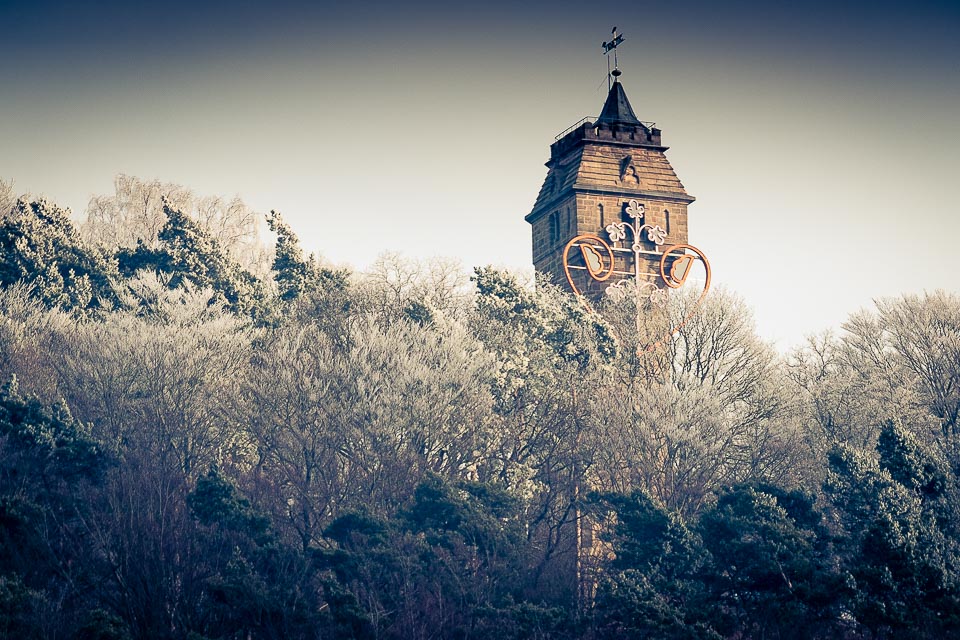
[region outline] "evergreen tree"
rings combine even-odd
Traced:
[[[656,504],[647,494],[638,490],[629,495],[609,494],[592,498],[601,508],[610,510],[613,519],[608,519],[604,535],[615,555],[599,585],[593,615],[597,635],[602,638],[643,637],[674,639],[716,638],[720,637],[708,626],[707,593],[699,578],[706,556],[699,538],[677,517]]]
[[[192,515],[201,526],[194,541],[202,550],[203,598],[190,604],[194,612],[192,623],[194,632],[201,632],[207,637],[282,638],[313,638],[319,620],[315,593],[306,557],[283,545],[273,532],[268,518],[257,510],[217,468],[213,467],[206,475],[198,478],[195,489],[185,498]]]
[[[113,282],[118,275],[116,264],[98,249],[87,246],[70,220],[68,212],[43,200],[29,202],[22,199],[17,201],[10,214],[0,219],[0,286],[8,286],[19,281],[27,283],[35,296],[50,308],[57,307],[69,310],[82,310],[112,305],[116,300]]]
[[[349,274],[346,270],[333,270],[319,265],[314,255],[305,258],[297,236],[277,211],[271,211],[267,218],[269,229],[277,235],[272,269],[278,289],[278,296],[285,311],[295,309],[308,317],[322,320],[325,332],[343,345],[347,340],[347,318],[352,306],[348,280]]]
[[[520,579],[523,535],[518,502],[497,486],[465,482],[451,483],[433,475],[419,485],[411,502],[395,516],[384,520],[363,512],[348,513],[335,520],[325,531],[326,538],[336,545],[332,549],[316,551],[317,565],[330,573],[324,594],[331,613],[330,623],[338,637],[408,638],[412,637],[471,638],[549,637],[571,621],[554,609],[524,601]]]
[[[0,636],[39,636],[38,628],[71,630],[82,618],[101,587],[98,555],[101,550],[89,536],[88,522],[101,506],[95,490],[112,462],[91,439],[84,425],[77,423],[64,405],[47,406],[34,399],[21,397],[14,378],[0,388]]]
[[[841,616],[850,595],[843,576],[834,569],[831,540],[820,513],[815,509],[812,497],[796,491],[790,492],[768,485],[735,487],[721,493],[715,506],[701,516],[697,529],[710,558],[702,573],[712,604],[712,627],[724,637],[762,638],[831,638],[842,634]]]
[[[227,307],[235,313],[248,315],[257,320],[262,319],[266,312],[266,296],[261,282],[232,259],[209,234],[187,215],[165,203],[163,210],[167,220],[158,235],[157,248],[151,248],[141,240],[134,249],[122,248],[117,253],[120,272],[126,277],[132,277],[137,271],[144,270],[166,275],[169,288],[174,289],[185,284],[200,288],[209,288],[226,303]]]
[[[897,635],[909,633],[922,638],[954,637],[960,625],[960,559],[956,531],[958,520],[956,514],[957,494],[954,481],[944,470],[942,464],[907,431],[890,421],[882,430],[878,445],[879,459],[838,446],[830,454],[830,471],[826,488],[838,512],[844,540],[841,558],[845,569],[855,581],[856,592],[852,610],[858,622],[875,635]]]
[[[272,265],[274,276],[278,286],[278,293],[281,300],[288,301],[298,298],[312,285],[317,273],[317,266],[312,255],[306,261],[299,243],[299,239],[277,211],[272,210],[267,217],[268,225],[271,231],[277,235],[275,255]]]

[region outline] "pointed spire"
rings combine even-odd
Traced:
[[[636,116],[631,106],[623,88],[619,81],[615,78],[608,94],[607,98],[600,115],[595,124],[615,124],[637,126],[642,124]]]

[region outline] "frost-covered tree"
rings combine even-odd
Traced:
[[[955,439],[960,429],[960,296],[940,290],[920,296],[908,295],[894,299],[884,299],[877,302],[877,313],[885,345],[894,363],[907,371],[912,384],[920,394],[922,401],[935,420],[943,437]]]
[[[830,332],[808,337],[806,344],[790,353],[786,362],[788,375],[804,402],[801,415],[809,444],[818,459],[825,460],[826,453],[838,442],[862,450],[870,449],[876,439],[875,419],[884,405],[874,385],[870,384],[868,376],[860,376],[845,356],[843,344],[837,336]]]
[[[451,318],[466,319],[472,308],[473,296],[468,277],[461,264],[455,260],[439,257],[426,260],[415,260],[393,252],[388,252],[380,255],[371,266],[357,277],[356,304],[361,312],[371,314],[383,322],[389,322],[402,317],[421,323],[427,322],[438,314]]]
[[[88,536],[107,550],[103,560],[108,570],[99,582],[113,611],[120,613],[135,637],[185,634],[204,592],[205,551],[185,500],[195,481],[213,465],[235,472],[250,464],[249,439],[243,426],[232,421],[239,399],[239,380],[250,357],[250,345],[255,336],[248,321],[225,310],[210,290],[191,291],[188,286],[171,290],[154,276],[143,275],[127,283],[138,293],[125,296],[119,309],[76,324],[54,334],[55,348],[48,353],[58,374],[58,389],[77,417],[91,425],[90,433],[121,462],[104,484],[104,506],[98,517],[87,522]]]
[[[522,286],[515,277],[491,268],[476,269],[477,307],[474,324],[478,337],[496,359],[496,370],[490,388],[499,422],[497,446],[486,462],[487,478],[504,484],[523,497],[529,523],[527,533],[535,559],[532,581],[556,597],[574,601],[584,581],[578,578],[583,537],[580,501],[586,493],[596,454],[595,424],[590,420],[590,398],[599,382],[611,375],[610,362],[617,354],[617,345],[606,322],[570,296],[542,282],[535,290]]]
[[[114,194],[94,196],[89,202],[81,231],[85,239],[92,244],[102,246],[111,251],[121,248],[131,249],[140,244],[156,249],[159,234],[168,219],[164,211],[165,203],[173,209],[187,213],[230,257],[255,274],[262,275],[266,268],[266,258],[259,241],[258,215],[237,197],[228,200],[217,196],[200,197],[181,185],[120,174],[114,179]]]
[[[103,252],[86,245],[70,220],[68,212],[44,200],[30,201],[21,199],[16,202],[11,213],[0,221],[0,286],[9,286],[20,281],[29,285],[33,294],[47,306],[80,311],[112,305],[116,299],[114,284],[117,274],[116,263]]]
[[[719,487],[751,480],[781,481],[790,478],[800,453],[799,434],[793,414],[797,406],[788,392],[777,355],[756,336],[749,311],[741,300],[721,290],[710,294],[699,304],[696,296],[680,292],[667,298],[663,308],[653,305],[643,310],[638,334],[634,307],[606,309],[621,336],[641,344],[660,344],[649,350],[622,349],[614,374],[603,379],[592,392],[592,419],[596,424],[598,458],[595,469],[598,488],[626,493],[641,488],[669,509],[691,514],[701,508]]]
[[[490,375],[490,363],[477,342],[456,323],[425,329],[404,320],[383,329],[369,319],[357,323],[348,346],[340,343],[316,325],[280,328],[265,341],[244,388],[249,414],[246,418],[257,453],[257,471],[266,491],[272,491],[283,510],[282,515],[306,547],[315,542],[328,520],[346,508],[365,506],[376,513],[389,513],[410,496],[414,486],[429,472],[451,477],[475,477],[493,438],[489,399],[484,382]]]
[[[923,441],[933,443],[951,459],[957,458],[955,433],[960,403],[960,297],[940,291],[918,296],[911,295],[876,301],[876,310],[862,310],[850,316],[839,333],[811,337],[805,346],[794,351],[788,359],[788,373],[806,404],[801,413],[807,440],[814,457],[823,461],[832,447],[838,444],[861,451],[872,451],[887,419],[907,428]]]
[[[167,217],[167,221],[158,233],[156,247],[152,248],[140,241],[134,249],[124,248],[117,253],[121,273],[128,278],[143,270],[165,275],[169,288],[176,288],[186,283],[194,287],[212,289],[226,304],[231,311],[259,319],[265,315],[266,296],[261,282],[226,253],[219,244],[188,215],[166,203],[163,210]]]
[[[33,296],[30,286],[24,283],[19,283],[0,289],[0,375],[5,380],[15,375],[19,378],[21,393],[38,396],[48,402],[58,398],[56,377],[54,365],[58,362],[60,355],[57,351],[56,336],[70,329],[75,319],[65,312],[47,309],[42,302]]]
[[[80,419],[93,424],[93,433],[103,444],[119,454],[144,456],[165,470],[192,477],[210,464],[235,455],[239,444],[239,429],[225,419],[236,402],[237,385],[233,381],[240,378],[255,333],[245,320],[227,312],[210,290],[170,289],[154,276],[144,275],[128,282],[137,293],[123,296],[120,308],[97,318],[54,329],[47,357],[58,374],[57,389]]]
[[[82,231],[86,239],[92,243],[102,245],[111,250],[121,247],[134,247],[140,242],[152,248],[160,231],[166,222],[164,211],[164,202],[177,209],[188,209],[193,196],[186,188],[170,183],[162,183],[158,180],[144,181],[136,177],[119,174],[114,181],[115,194],[92,197],[88,205]]]
[[[17,200],[17,198],[14,192],[13,182],[0,179],[0,220],[2,220],[10,214]]]

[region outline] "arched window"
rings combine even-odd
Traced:
[[[670,220],[670,213],[668,209],[664,209],[664,213],[665,227],[666,233],[669,235],[671,231]]]
[[[559,241],[560,235],[560,228],[559,211],[551,212],[549,219],[549,228],[550,244],[554,245]]]
[[[601,230],[605,229],[606,224],[605,223],[604,211],[604,207],[603,203],[598,203],[597,206],[599,217],[599,225]]]

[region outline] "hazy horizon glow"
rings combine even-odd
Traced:
[[[97,7],[45,1],[5,3],[0,13],[11,34],[0,43],[0,178],[14,180],[17,190],[43,194],[81,216],[91,195],[110,193],[116,173],[183,184],[200,194],[239,196],[258,211],[281,210],[308,249],[331,261],[363,268],[384,251],[400,250],[410,257],[454,256],[468,267],[490,263],[530,270],[530,228],[524,221],[544,177],[550,144],[557,133],[584,115],[596,115],[604,99],[606,66],[599,45],[615,23],[627,37],[620,54],[624,86],[639,117],[659,123],[674,168],[697,202],[690,207],[690,240],[710,256],[716,282],[741,294],[755,310],[760,334],[786,348],[807,333],[834,326],[874,298],[938,288],[960,291],[960,220],[953,188],[960,163],[960,9],[950,3],[779,6],[764,2],[645,4],[599,10],[574,2],[454,7],[439,3],[387,4],[228,3],[137,5],[111,2]]]

